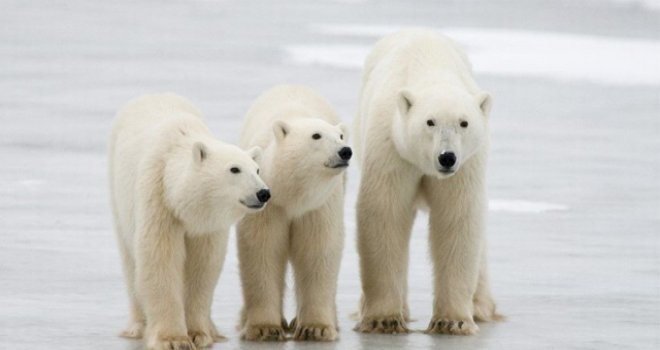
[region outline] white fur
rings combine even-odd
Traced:
[[[130,102],[117,113],[110,140],[110,182],[113,214],[131,305],[131,317],[128,328],[122,335],[133,338],[141,338],[144,333],[149,349],[193,349],[193,343],[198,347],[206,347],[221,338],[211,320],[210,311],[214,289],[222,267],[230,225],[252,210],[242,203],[256,203],[256,191],[267,187],[257,174],[258,166],[254,159],[262,153],[258,147],[246,152],[237,147],[217,141],[201,119],[201,113],[187,100],[173,94],[159,94],[140,97]],[[233,167],[241,168],[241,173],[235,174],[229,170]]]
[[[355,329],[364,332],[393,333],[407,332],[406,321],[410,319],[407,303],[407,272],[409,238],[417,204],[428,206],[430,213],[430,247],[435,273],[435,295],[429,333],[472,334],[479,330],[473,319],[491,320],[497,317],[488,285],[485,244],[486,191],[485,177],[488,148],[488,115],[491,103],[490,95],[480,90],[473,79],[470,65],[461,49],[448,38],[432,31],[417,29],[398,32],[380,40],[366,60],[359,111],[356,121],[356,150],[363,170],[357,206],[358,224],[358,246],[361,259],[361,272],[363,295],[359,322]],[[442,173],[438,158],[445,151],[455,152],[457,160],[453,173]],[[466,128],[459,126],[462,121],[469,122]],[[430,119],[435,126],[426,125]]]
[[[346,145],[347,135],[334,109],[313,91],[305,87],[284,85],[273,88],[261,95],[248,111],[241,138],[242,147],[259,146],[264,149],[262,176],[271,187],[273,197],[267,209],[259,213],[248,215],[237,225],[240,267],[244,298],[240,327],[243,339],[252,340],[283,340],[287,327],[282,308],[287,260],[291,262],[294,271],[297,306],[297,314],[291,328],[295,340],[334,340],[337,336],[335,296],[337,279],[343,242],[343,206],[345,175],[342,168],[330,168],[340,161],[337,152]],[[316,141],[311,137],[318,132],[322,137]]]

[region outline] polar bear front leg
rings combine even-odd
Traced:
[[[193,350],[194,346],[187,333],[184,309],[184,262],[186,257],[184,238],[184,231],[176,229],[177,225],[172,222],[160,222],[145,227],[137,233],[136,262],[136,287],[147,317],[147,327],[145,335],[148,350]],[[161,218],[163,215],[149,216]]]
[[[344,231],[343,226],[343,193],[339,189],[322,208],[306,214],[301,218],[294,220],[292,224],[291,247],[291,262],[294,270],[297,307],[297,313],[292,331],[294,340],[313,341],[333,341],[337,339],[336,289],[342,251]]]
[[[284,341],[286,323],[283,319],[283,298],[289,239],[289,223],[284,212],[277,207],[271,206],[260,212],[246,216],[237,226],[237,234],[240,272],[244,302],[241,318],[241,338],[245,340],[258,341]]]
[[[415,213],[414,199],[419,185],[418,179],[405,174],[393,172],[383,174],[379,173],[371,175],[365,172],[362,177],[357,207],[358,235],[358,248],[360,259],[363,295],[359,323],[355,326],[356,331],[367,333],[408,333],[406,322],[408,315],[405,298],[407,281],[405,280],[408,261],[410,236]]]
[[[430,244],[431,254],[434,264],[435,292],[433,317],[426,332],[462,335],[475,334],[479,329],[473,319],[473,299],[476,289],[480,265],[485,213],[485,200],[481,193],[472,193],[461,184],[452,183],[460,179],[453,178],[448,180],[425,179],[424,187],[430,207]]]
[[[185,301],[186,320],[188,333],[194,344],[199,348],[210,347],[213,343],[227,339],[218,333],[216,328],[211,319],[211,307],[213,299],[213,295],[224,261],[228,236],[228,232],[218,232],[199,236],[185,237],[186,246],[185,283],[186,290]]]

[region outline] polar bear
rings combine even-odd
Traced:
[[[262,154],[258,146],[246,152],[237,147],[217,141],[202,120],[201,114],[188,100],[173,94],[156,94],[140,97],[130,102],[118,112],[112,131],[109,146],[109,174],[113,216],[131,305],[131,315],[128,329],[121,335],[131,338],[140,338],[144,335],[149,349],[191,349],[210,346],[214,341],[221,339],[210,317],[213,292],[221,270],[225,254],[229,227],[244,215],[262,209],[269,198],[269,190],[258,174],[259,168],[255,160]]]
[[[491,108],[491,96],[479,88],[473,79],[470,64],[461,49],[447,37],[429,30],[411,29],[388,35],[379,41],[366,60],[358,115],[355,122],[356,138],[356,152],[361,169],[361,180],[357,204],[358,248],[361,263],[362,297],[357,331],[369,333],[406,333],[409,311],[407,303],[407,270],[411,230],[418,204],[430,210],[430,247],[434,268],[434,288],[433,317],[427,329],[427,333],[473,334],[479,330],[473,319],[488,320],[498,318],[489,288],[484,231],[487,207],[486,188],[486,166],[489,139],[487,118]]]
[[[294,340],[331,341],[337,339],[337,327],[335,297],[337,280],[343,244],[343,201],[346,181],[344,169],[348,166],[353,151],[346,146],[347,132],[332,107],[312,90],[303,86],[284,85],[273,88],[262,94],[248,110],[240,142],[242,147],[263,147],[262,176],[271,187],[273,196],[268,208],[261,212],[247,215],[237,225],[239,261],[244,300],[240,326],[242,339],[263,341],[284,340],[286,331],[292,330]],[[287,261],[291,262],[294,274],[297,310],[295,319],[288,325],[283,314],[283,299]]]

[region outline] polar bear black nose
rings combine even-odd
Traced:
[[[347,160],[351,159],[352,155],[352,151],[350,147],[342,147],[338,153],[338,154],[342,160]]]
[[[439,161],[440,165],[444,168],[450,168],[454,166],[456,162],[456,157],[454,153],[452,152],[442,152],[439,157]]]
[[[261,203],[265,203],[270,199],[271,195],[269,190],[267,189],[260,189],[256,194],[256,195],[258,199]]]

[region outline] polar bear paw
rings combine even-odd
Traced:
[[[462,335],[472,335],[478,332],[479,328],[473,320],[454,320],[443,318],[434,318],[430,323],[425,333],[430,334],[439,334]]]
[[[287,324],[285,319],[283,317],[282,322],[283,327],[287,333],[292,333],[296,330],[297,326],[297,317],[294,317],[291,322]]]
[[[285,333],[292,333],[295,329],[296,322],[296,318],[294,317],[290,324],[284,317],[281,320],[281,324],[283,329],[284,329]]]
[[[120,334],[121,337],[133,339],[141,339],[143,336],[145,327],[145,323],[143,322],[136,321],[131,323],[124,331],[123,330]]]
[[[210,335],[215,343],[222,342],[224,342],[228,340],[228,338],[218,332],[215,326],[212,326],[210,330]]]
[[[149,342],[148,350],[197,350],[194,344],[189,337],[185,336],[174,336],[172,337],[160,337]]]
[[[213,343],[218,342],[226,341],[228,339],[221,335],[217,330],[215,326],[211,320],[202,325],[202,327],[189,327],[188,334],[193,343],[199,348],[211,347]]]
[[[404,334],[409,332],[404,318],[400,315],[396,315],[394,316],[375,317],[363,318],[356,326],[353,330],[363,333],[395,334]]]
[[[293,333],[292,339],[298,341],[333,341],[337,340],[337,332],[336,327],[330,325],[310,324],[301,324],[295,326]]]
[[[210,333],[199,331],[189,331],[188,333],[190,338],[197,348],[204,348],[212,346],[212,343],[226,340],[226,338],[218,334],[214,335]]]
[[[243,331],[241,337],[243,340],[254,341],[286,341],[285,333],[285,329],[280,325],[254,325],[252,326],[246,326]]]
[[[474,299],[474,316],[475,320],[480,321],[486,322],[491,321],[499,321],[504,319],[504,316],[496,312],[496,306],[493,300],[489,298],[485,299]]]

